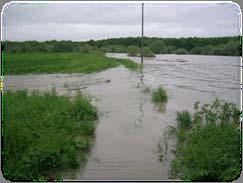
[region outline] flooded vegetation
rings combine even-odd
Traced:
[[[203,106],[199,106],[199,102],[196,102],[194,106],[195,111],[191,118],[189,111],[178,112],[176,120],[177,122],[176,126],[169,126],[167,133],[176,137],[176,147],[173,151],[175,158],[171,163],[171,178],[178,177],[183,180],[198,181],[231,181],[236,179],[240,174],[241,170],[241,166],[239,150],[240,138],[240,128],[239,124],[240,116],[240,110],[235,104],[226,102],[217,98],[210,104],[204,104]]]
[[[233,2],[195,3],[160,3],[138,2],[116,3],[48,2],[44,3],[22,2],[5,3],[1,14],[2,24],[1,60],[2,112],[2,175],[9,181],[154,181],[234,181],[240,176],[241,166],[241,126],[242,114],[241,89],[242,63],[240,22],[242,13],[238,4]]]
[[[51,73],[87,73],[98,72],[110,68],[116,67],[122,64],[127,68],[132,70],[136,70],[139,66],[135,63],[127,59],[123,59],[107,58],[104,53],[96,51],[87,52],[61,53],[19,53],[7,54],[5,60],[7,63],[4,68],[4,73],[9,75],[10,73],[15,75],[20,74],[30,74]]]
[[[165,89],[162,87],[160,86],[152,92],[152,101],[155,103],[163,103],[167,102],[168,98],[167,93]]]
[[[94,144],[85,164],[79,166],[79,168],[61,171],[61,176],[66,180],[119,180],[124,178],[134,180],[165,180],[176,177],[187,179],[201,180],[210,174],[196,169],[194,175],[184,174],[186,172],[178,172],[180,161],[179,156],[180,148],[176,150],[177,154],[172,153],[174,148],[173,144],[167,143],[167,153],[163,154],[165,149],[163,144],[158,150],[158,144],[167,139],[164,135],[169,126],[177,127],[177,122],[180,121],[180,128],[185,130],[179,134],[182,141],[185,137],[194,142],[190,137],[195,135],[191,129],[194,129],[193,117],[194,105],[195,101],[200,101],[203,105],[210,102],[217,96],[227,101],[239,106],[240,102],[240,92],[239,88],[240,76],[240,57],[204,56],[180,55],[156,55],[156,58],[145,58],[143,72],[131,72],[123,65],[96,73],[86,74],[61,74],[9,75],[5,76],[4,90],[19,90],[23,89],[36,90],[43,92],[56,88],[57,95],[63,95],[74,96],[77,91],[91,95],[92,97],[91,103],[97,107],[101,113],[97,125]],[[152,98],[153,89],[159,88],[160,85],[166,88],[167,101],[159,107],[153,102]],[[132,60],[136,63],[140,62],[140,57],[129,57],[125,54],[117,54],[109,53],[107,57],[114,57],[121,60],[126,59]],[[231,167],[232,174],[228,176],[233,175],[236,167]],[[238,137],[237,133],[231,137],[235,139]],[[202,127],[200,134],[207,130]],[[232,159],[228,162],[236,162],[236,159]],[[171,171],[178,173],[171,176]],[[204,127],[215,129],[219,127],[208,127]],[[232,128],[232,132],[238,128]],[[234,154],[239,153],[235,149]],[[226,177],[222,177],[226,180],[230,180]],[[223,125],[222,129],[227,128]],[[220,138],[226,138],[221,135]],[[220,143],[219,146],[214,146],[221,148]],[[184,110],[188,111],[180,112]]]
[[[58,96],[53,88],[51,92],[47,92],[41,93],[35,90],[28,94],[27,90],[7,91],[4,94],[4,117],[3,129],[2,129],[4,138],[3,145],[5,152],[3,168],[4,176],[11,180],[47,180],[51,181],[62,178],[59,172],[64,169],[77,167],[86,160],[87,153],[92,146],[92,142],[94,138],[96,123],[98,116],[97,108],[93,106],[88,98],[80,93],[78,93],[71,99],[66,96]]]

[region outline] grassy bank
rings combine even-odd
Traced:
[[[226,102],[222,100],[216,99],[211,105],[207,104],[199,107],[199,103],[195,103],[195,112],[192,116],[188,111],[179,112],[177,115],[177,127],[170,127],[168,132],[176,137],[176,148],[174,151],[175,158],[171,163],[171,174],[172,178],[178,177],[181,179],[191,181],[235,181],[240,174],[241,168],[240,143],[240,130],[239,126],[240,116],[240,112],[234,104]]]
[[[28,95],[27,91],[5,92],[3,96],[4,100],[3,108],[3,124],[2,128],[3,136],[3,165],[2,170],[4,177],[10,180],[52,180],[58,178],[58,172],[64,169],[73,168],[77,167],[82,162],[86,161],[86,155],[91,147],[95,132],[95,122],[98,116],[96,107],[92,106],[88,98],[78,93],[71,101],[67,96],[57,96],[54,90],[52,92],[41,94],[36,91]]]
[[[110,68],[116,67],[121,64],[127,68],[133,70],[137,69],[139,65],[127,59],[107,58],[104,53],[99,52],[79,53],[41,53],[36,53],[12,53],[6,54],[6,59],[4,65],[4,74],[10,74],[14,75],[23,74],[27,74],[50,73],[89,73],[101,71]]]

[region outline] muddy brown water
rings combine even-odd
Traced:
[[[226,100],[240,105],[240,57],[209,56],[187,55],[156,55],[156,58],[145,58],[142,82],[140,72],[132,72],[123,67],[119,67],[106,70],[102,72],[85,75],[81,74],[55,74],[33,75],[5,76],[4,81],[4,90],[11,89],[11,90],[22,89],[36,89],[41,91],[50,90],[55,87],[58,94],[62,94],[73,95],[77,89],[94,97],[92,102],[99,108],[101,115],[97,126],[95,142],[85,166],[75,170],[70,170],[63,172],[63,177],[67,180],[72,179],[79,180],[83,179],[90,180],[168,180],[169,162],[172,156],[168,155],[167,160],[163,163],[159,162],[157,145],[164,129],[171,124],[175,124],[176,111],[187,110],[192,111],[195,101],[199,101],[202,103],[207,103],[217,96]],[[160,111],[151,101],[151,94],[141,92],[141,82],[150,88],[155,88],[162,84],[167,88],[169,99],[166,105]],[[136,57],[127,57],[126,54],[120,54],[108,53],[108,57],[129,58],[136,62],[140,62],[140,58]]]

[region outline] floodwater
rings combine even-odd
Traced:
[[[122,66],[97,73],[85,75],[79,74],[57,74],[10,76],[5,76],[4,84],[4,89],[37,89],[41,91],[49,90],[54,86],[59,94],[64,94],[73,95],[77,89],[94,97],[92,102],[99,108],[101,115],[97,126],[95,142],[85,166],[75,170],[70,170],[63,173],[64,179],[87,180],[168,180],[169,162],[171,155],[168,155],[167,160],[163,163],[159,162],[157,146],[164,130],[167,126],[175,123],[176,113],[178,111],[187,110],[192,111],[195,102],[207,103],[217,96],[226,100],[240,105],[240,57],[176,55],[156,55],[156,58],[145,58],[143,73],[129,71]],[[169,101],[161,108],[156,107],[151,101],[151,97],[150,93],[143,93],[142,88],[143,84],[151,88],[155,88],[161,85],[168,89]],[[129,58],[136,62],[140,62],[140,58],[136,57],[127,57],[126,54],[110,54],[107,56],[121,58]]]

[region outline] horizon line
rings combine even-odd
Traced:
[[[88,40],[76,40],[64,39],[56,40],[58,39],[41,40],[2,40],[2,42],[8,41],[9,42],[23,42],[34,41],[39,42],[56,41],[66,41],[77,42],[81,42],[98,41],[107,40],[111,39],[134,38],[142,38],[139,36],[130,36],[126,37],[115,37],[99,39],[92,39],[92,38]],[[211,36],[205,37],[207,36],[203,36],[199,37],[201,36],[196,37],[198,36],[180,37],[155,37],[157,36],[152,37],[148,36],[144,36],[144,38],[149,38],[166,39],[177,39],[186,38],[184,39],[193,38],[219,38],[234,37],[243,36],[241,35],[228,35],[223,36]]]

